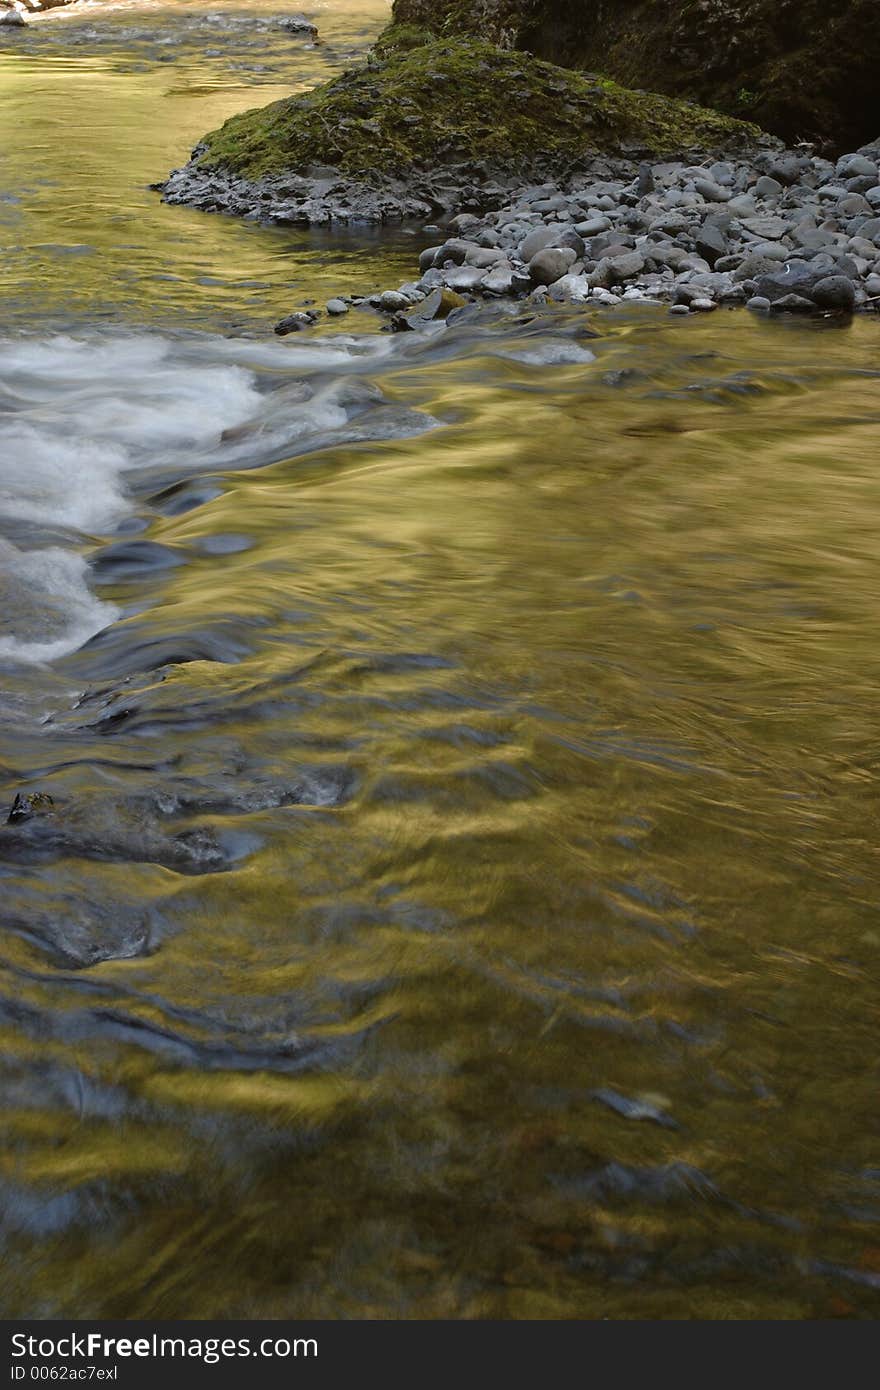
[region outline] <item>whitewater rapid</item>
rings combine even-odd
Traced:
[[[341,339],[298,346],[197,335],[175,338],[151,333],[92,332],[43,339],[23,337],[0,339],[0,576],[4,595],[0,658],[19,663],[46,663],[73,652],[116,619],[121,610],[94,594],[89,553],[101,542],[140,532],[138,489],[222,467],[257,466],[276,459],[306,439],[338,433],[351,419],[384,403],[382,392],[361,377],[363,367],[389,350],[387,339]],[[385,418],[381,427],[391,435],[423,426]]]

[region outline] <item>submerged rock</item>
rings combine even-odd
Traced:
[[[278,21],[280,27],[288,31],[307,38],[314,39],[318,38],[318,27],[303,14],[295,14],[290,16],[285,16]]]
[[[312,327],[318,320],[320,316],[318,312],[313,311],[297,311],[281,319],[274,327],[275,335],[284,336],[293,332],[297,332]]]
[[[406,316],[410,326],[446,318],[453,310],[464,306],[468,301],[456,292],[445,288],[433,291],[421,302],[409,310]]]
[[[51,814],[54,810],[54,799],[47,793],[38,792],[34,793],[18,793],[15,797],[7,819],[7,824],[20,824],[31,819],[35,816]]]
[[[788,293],[771,302],[771,310],[778,313],[811,314],[814,310],[815,306],[812,300],[808,299],[804,296],[796,293]]]

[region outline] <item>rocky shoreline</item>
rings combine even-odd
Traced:
[[[806,314],[880,308],[880,141],[832,162],[802,151],[765,149],[751,159],[642,164],[634,171],[601,167],[561,188],[554,184],[520,189],[505,205],[481,217],[465,214],[451,219],[452,237],[421,253],[420,278],[397,293],[416,300],[440,288],[472,296],[526,295],[544,301],[614,305],[625,300],[646,300],[669,305],[674,313],[708,312],[722,305],[742,304],[756,311]]]
[[[235,116],[205,137],[187,164],[158,186],[166,201],[286,226],[407,223],[435,240],[421,252],[417,276],[370,299],[401,330],[425,319],[427,300],[444,314],[453,300],[513,298],[609,306],[632,300],[654,302],[679,315],[741,304],[763,313],[848,313],[880,306],[880,139],[833,159],[806,141],[789,148],[757,127],[692,103],[621,85],[596,73],[577,72],[480,39],[426,39],[422,31],[391,25],[364,63],[310,92]],[[310,326],[318,315],[288,315],[279,332]],[[333,312],[344,312],[351,300],[339,294]]]
[[[189,163],[155,186],[168,204],[191,206],[206,212],[219,212],[281,226],[318,226],[334,224],[377,224],[423,219],[451,210],[462,188],[449,188],[449,205],[444,205],[433,188],[404,179],[372,178],[369,182],[348,176],[333,168],[315,168],[304,174],[287,172],[250,180],[222,168],[203,168],[199,161],[208,147],[199,144],[193,152]]]
[[[447,170],[413,187],[392,179],[379,186],[350,181],[330,169],[321,177],[278,176],[254,184],[217,172],[173,176],[165,186],[165,198],[280,224],[418,220],[437,240],[420,254],[418,277],[375,296],[368,302],[391,317],[391,327],[404,329],[424,320],[426,299],[440,313],[469,300],[509,297],[595,306],[637,301],[666,305],[674,314],[709,312],[723,305],[744,305],[757,312],[806,314],[880,310],[880,140],[831,162],[806,150],[787,150],[768,137],[751,156],[658,162],[596,159],[585,170],[566,179],[537,183],[490,177],[478,184],[466,171]],[[284,332],[312,325],[318,315],[291,315]],[[330,312],[343,313],[352,300],[340,294]]]

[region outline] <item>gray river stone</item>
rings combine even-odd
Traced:
[[[712,265],[727,252],[728,244],[727,239],[718,227],[707,223],[698,231],[696,239],[696,248],[699,254]]]
[[[836,169],[837,176],[848,178],[860,176],[880,176],[880,169],[877,162],[860,153],[843,155],[837,162]]]
[[[789,220],[775,216],[770,215],[753,218],[742,219],[741,226],[757,238],[771,240],[779,240],[791,230],[792,224]]]
[[[398,291],[389,290],[384,292],[379,296],[378,307],[384,312],[395,312],[404,310],[410,307],[410,301],[408,296]]]
[[[715,203],[728,201],[732,196],[729,188],[725,188],[709,179],[697,178],[694,185],[695,190],[706,202]]]
[[[819,308],[834,310],[851,311],[855,303],[855,288],[851,279],[841,275],[831,275],[821,280],[812,287],[809,297]]]
[[[434,261],[434,265],[440,268],[450,262],[457,265],[463,265],[470,250],[475,249],[475,243],[457,238],[453,238],[444,243],[437,252]]]
[[[747,303],[757,311],[765,305],[792,312],[877,311],[876,287],[880,277],[880,142],[833,162],[795,150],[786,151],[767,137],[762,149],[723,159],[708,155],[639,166],[637,158],[601,157],[568,174],[563,181],[524,185],[513,176],[494,175],[475,183],[473,172],[438,170],[372,189],[348,181],[339,171],[321,170],[314,178],[292,175],[251,184],[192,167],[176,172],[163,187],[169,201],[191,201],[207,210],[256,214],[246,198],[258,199],[256,211],[266,222],[335,224],[355,217],[393,222],[416,216],[434,241],[419,253],[419,280],[369,297],[370,304],[390,314],[401,314],[423,294],[446,288],[469,298],[529,297],[534,301],[613,306],[636,301],[668,304],[680,312],[709,312],[709,307]],[[455,212],[456,197],[470,209],[480,207],[481,190],[491,190],[483,212]],[[314,321],[292,315],[278,331],[293,331]],[[353,300],[342,295],[329,312],[344,313]],[[419,213],[430,189],[431,212]],[[459,312],[476,312],[476,305],[466,303]]]
[[[465,265],[484,270],[488,270],[499,262],[505,259],[503,251],[496,249],[476,246],[466,254]]]
[[[813,287],[828,276],[829,272],[827,265],[817,267],[806,261],[800,260],[790,260],[783,269],[756,277],[758,286],[758,294],[769,299],[772,304],[786,296],[794,294],[808,297]]]
[[[611,258],[608,263],[615,282],[628,280],[640,274],[645,265],[644,257],[636,250],[622,255]]]
[[[771,311],[782,313],[809,314],[813,313],[816,307],[812,301],[799,294],[791,293],[782,296],[771,302]]]
[[[534,284],[549,286],[566,274],[577,259],[574,249],[567,247],[547,247],[533,256],[529,263],[529,274]]]
[[[559,227],[552,226],[550,227],[540,227],[525,237],[519,248],[519,255],[524,262],[528,263],[541,251],[548,247],[556,245],[556,239],[559,234]]]
[[[755,185],[754,191],[757,196],[762,199],[775,198],[781,195],[783,191],[783,185],[777,180],[767,175],[762,175],[757,181]]]
[[[443,271],[443,285],[459,293],[474,292],[480,287],[487,272],[477,267],[465,266],[459,266]]]

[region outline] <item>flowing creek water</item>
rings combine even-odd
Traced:
[[[4,792],[47,791],[55,813],[0,828],[1,1302],[7,1317],[874,1317],[880,1277],[877,1023],[880,512],[879,323],[759,323],[742,310],[679,321],[646,306],[599,313],[502,307],[431,335],[386,336],[366,312],[280,342],[270,324],[302,303],[410,279],[420,241],[407,229],[333,238],[166,208],[148,188],[230,113],[316,82],[364,50],[386,17],[380,0],[332,0],[311,7],[325,40],[316,48],[278,29],[282,6],[86,6],[56,12],[0,41],[0,278],[0,560],[2,567],[0,770]]]

